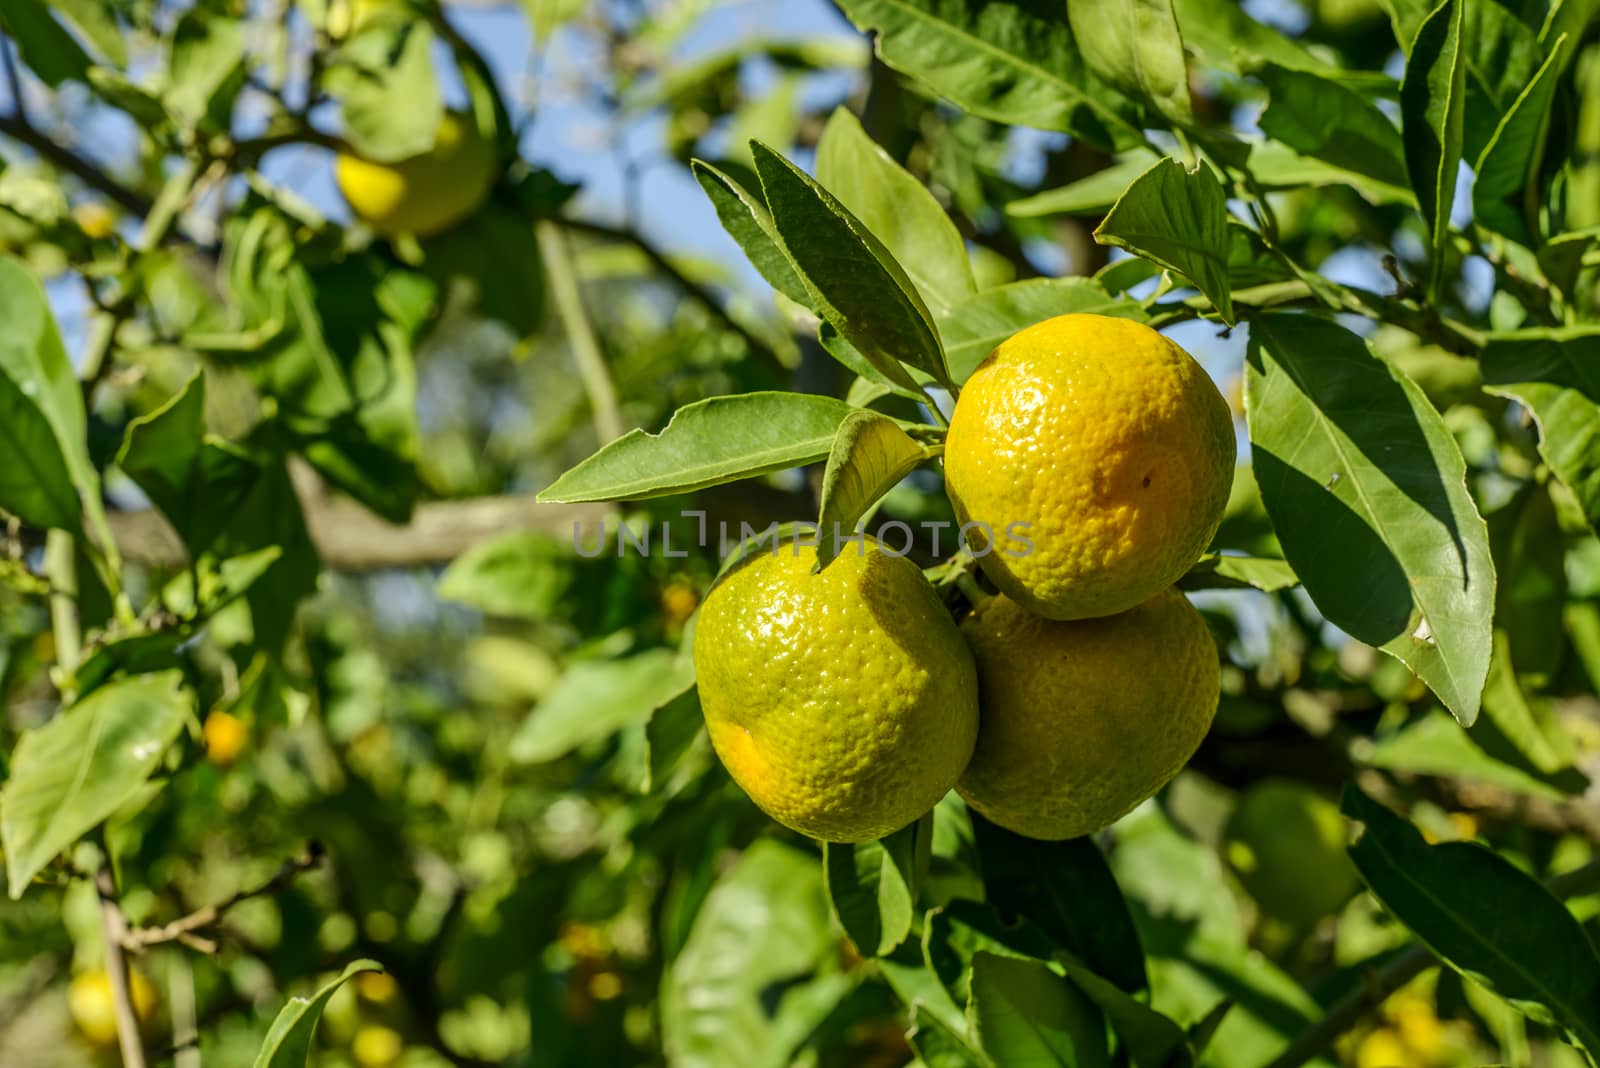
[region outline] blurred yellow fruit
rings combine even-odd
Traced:
[[[207,758],[213,763],[222,767],[231,766],[246,748],[249,738],[249,727],[240,719],[225,711],[217,710],[207,716],[203,725],[203,741]]]
[[[351,1055],[361,1068],[387,1068],[398,1060],[404,1048],[402,1036],[393,1029],[380,1025],[370,1024],[362,1026],[357,1032],[351,1044]]]
[[[1426,1068],[1425,1062],[1413,1054],[1396,1032],[1387,1028],[1378,1028],[1363,1038],[1356,1050],[1356,1068]]]
[[[693,653],[704,716],[713,746],[735,781],[777,822],[824,841],[855,842],[882,837],[922,817],[954,784],[971,756],[978,725],[976,680],[971,656],[940,598],[913,562],[888,554],[871,538],[847,546],[825,570],[814,575],[815,549],[790,544],[758,549],[714,586],[701,606]]]
[[[82,1035],[93,1045],[109,1047],[118,1042],[114,993],[109,975],[102,968],[80,973],[73,978],[67,990],[69,1013]],[[153,1017],[157,1004],[156,992],[149,980],[138,971],[129,974],[129,991],[136,1015],[143,1024]]]
[[[980,557],[983,570],[1004,594],[1036,614],[1057,620],[1105,616],[1132,608],[1175,583],[1204,552],[1221,519],[1232,481],[1236,443],[1228,405],[1205,372],[1185,351],[1147,326],[1122,318],[1074,313],[1025,328],[996,348],[963,386],[952,416],[944,454],[947,490],[962,523],[983,523],[993,535],[990,551]],[[1025,540],[1007,535],[1008,528],[1025,523]]]
[[[1098,831],[1118,819],[1170,781],[1197,748],[1211,724],[1219,699],[1220,673],[1216,646],[1202,617],[1181,593],[1170,588],[1125,613],[1093,620],[1051,621],[1030,613],[1008,597],[998,596],[978,606],[961,628],[977,660],[981,711],[979,735],[972,761],[959,781],[958,791],[974,809],[997,824],[1027,836],[1056,841]]]
[[[1346,824],[1336,805],[1313,789],[1290,781],[1266,780],[1247,788],[1230,818],[1225,831],[1224,854],[1244,886],[1264,912],[1295,925],[1307,925],[1339,909],[1359,889],[1359,877],[1346,852]]]
[[[681,581],[672,581],[661,591],[660,605],[663,618],[669,627],[678,627],[683,625],[693,613],[699,602],[698,594],[691,584]]]
[[[394,998],[398,989],[395,979],[386,972],[369,971],[358,974],[355,978],[356,991],[362,999],[375,1004],[385,1004]]]
[[[86,201],[73,207],[71,214],[79,229],[90,239],[100,239],[108,236],[115,231],[116,215],[104,204],[97,201]]]
[[[339,189],[357,217],[385,236],[407,234],[422,238],[444,231],[473,214],[485,201],[495,180],[495,147],[481,135],[470,115],[447,111],[441,122],[434,147],[423,154],[395,162],[371,162],[346,153],[338,156],[334,172]]]

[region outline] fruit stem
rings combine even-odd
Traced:
[[[988,601],[993,599],[994,595],[982,589],[974,576],[969,572],[962,572],[956,576],[954,583],[975,611]]]

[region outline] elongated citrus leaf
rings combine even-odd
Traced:
[[[252,1068],[306,1068],[315,1029],[328,1002],[341,986],[356,975],[365,972],[382,972],[382,966],[373,960],[358,960],[347,966],[339,976],[319,989],[309,998],[291,997],[275,1017]]]
[[[927,305],[936,312],[977,293],[964,241],[934,196],[869,137],[854,114],[841,107],[830,117],[817,148],[816,176],[819,181],[877,236],[905,269]]]
[[[572,664],[545,697],[534,707],[511,740],[509,752],[515,762],[534,764],[556,759],[589,742],[600,740],[622,729],[646,722],[652,713],[686,692],[695,681],[691,660],[673,650],[657,648],[615,660],[581,660]]]
[[[635,429],[572,468],[538,496],[538,500],[567,502],[640,499],[697,489],[822,460],[828,455],[839,424],[854,409],[833,398],[772,391],[713,398],[680,408],[662,431],[654,435]]]
[[[1387,909],[1452,967],[1487,986],[1535,1018],[1562,1026],[1591,1055],[1600,1054],[1600,955],[1576,917],[1535,879],[1478,843],[1450,842],[1430,846],[1416,828],[1351,785],[1346,787],[1342,810],[1365,826],[1350,852],[1364,880]]]
[[[1165,118],[1180,125],[1192,125],[1194,118],[1184,46],[1171,0],[1075,0],[1066,7],[1073,35],[1090,69],[1108,83],[1127,94],[1146,100]]]
[[[904,269],[876,236],[838,199],[784,157],[757,141],[750,145],[780,243],[810,292],[812,308],[891,380],[911,386],[905,367],[917,368],[937,381],[947,379],[943,352],[929,311]]]
[[[1502,0],[1474,0],[1466,5],[1463,18],[1465,85],[1463,155],[1467,160],[1478,160],[1504,115],[1532,80],[1543,59],[1536,32]]]
[[[1600,329],[1531,331],[1491,337],[1480,356],[1486,390],[1494,394],[1513,398],[1529,408],[1539,428],[1539,451],[1559,479],[1575,494],[1592,528],[1600,533]]]
[[[825,884],[837,918],[854,945],[864,956],[875,957],[887,954],[903,942],[912,929],[921,871],[926,866],[933,825],[930,815],[881,840],[853,844],[825,843],[824,848]]]
[[[1097,1005],[1121,1040],[1135,1068],[1191,1068],[1195,1061],[1185,1031],[1175,1022],[1079,962],[1069,958],[1059,962],[1068,977],[1081,992]]]
[[[1474,216],[1480,223],[1523,244],[1532,244],[1535,235],[1529,226],[1537,223],[1525,217],[1522,206],[1526,185],[1535,179],[1542,156],[1542,147],[1566,42],[1565,36],[1559,39],[1541,67],[1503,115],[1475,168],[1476,177],[1472,190]]]
[[[1225,322],[1234,322],[1228,271],[1231,246],[1225,192],[1213,171],[1202,163],[1192,173],[1175,160],[1163,158],[1138,178],[1120,198],[1093,234],[1099,243],[1120,247],[1188,277],[1215,306]]]
[[[700,160],[693,160],[691,165],[694,175],[711,201],[724,228],[740,246],[754,267],[775,290],[802,306],[810,305],[811,297],[779,243],[770,214],[761,198],[721,170]]]
[[[1148,315],[1138,301],[1110,294],[1097,280],[1078,276],[1049,279],[1031,279],[988,289],[941,315],[938,321],[953,379],[962,384],[985,358],[1004,340],[1026,327],[1056,316],[1075,313],[1106,315],[1147,321]]]
[[[1136,110],[1128,100],[1090,74],[1058,5],[1041,0],[841,0],[840,7],[860,30],[877,32],[876,51],[884,63],[921,81],[933,91],[971,113],[1003,123],[1071,133],[1100,146],[1118,150],[1144,143],[1143,133],[1131,117]]]
[[[832,445],[822,483],[817,552],[817,569],[825,567],[841,552],[853,551],[844,543],[871,506],[917,466],[933,454],[903,431],[895,420],[874,412],[858,409],[841,422]]]
[[[1465,0],[1444,0],[1422,23],[1408,59],[1401,89],[1400,105],[1408,174],[1430,234],[1430,292],[1437,294],[1443,278],[1445,254],[1449,238],[1449,218],[1458,177],[1464,133],[1465,64],[1462,58],[1462,31]]]
[[[1393,90],[1393,80],[1378,72],[1341,69],[1303,43],[1251,17],[1248,9],[1234,0],[1173,0],[1173,8],[1182,31],[1184,44],[1193,50],[1205,66],[1237,75],[1257,73],[1266,64],[1310,72],[1362,90]]]
[[[1269,558],[1208,554],[1199,560],[1178,583],[1184,590],[1253,588],[1269,592],[1287,589],[1299,584],[1299,578],[1287,561]]]
[[[997,1064],[1069,1068],[1108,1062],[1103,1021],[1092,1003],[1067,980],[1057,975],[1043,962],[979,951],[972,960],[971,995],[968,1010],[970,1026],[981,1047]]]
[[[1534,797],[1560,802],[1574,791],[1566,788],[1566,778],[1545,776],[1521,762],[1508,763],[1487,752],[1473,735],[1483,735],[1478,724],[1470,733],[1445,712],[1437,711],[1398,731],[1377,738],[1362,762],[1373,767],[1415,774],[1441,776],[1501,788]]]
[[[31,880],[48,862],[128,801],[146,781],[192,712],[192,699],[180,688],[182,676],[176,671],[132,678],[102,687],[43,726],[24,732],[11,758],[10,775],[0,796],[0,839],[3,843],[11,898],[19,898]]]
[[[0,318],[0,506],[35,526],[77,530],[81,528],[80,494],[93,507],[98,505],[99,481],[88,454],[82,393],[64,348],[42,286],[16,259],[0,256],[0,303],[6,310]]]
[[[1406,186],[1405,148],[1398,129],[1377,106],[1347,87],[1306,72],[1270,66],[1259,73],[1270,93],[1270,101],[1259,122],[1264,133],[1304,154],[1393,186]]]
[[[1108,167],[1063,186],[1014,201],[1006,205],[1007,214],[1022,218],[1055,215],[1096,215],[1108,211],[1136,179],[1147,171],[1160,157],[1150,150],[1136,149],[1121,156]]]
[[[1464,460],[1443,421],[1414,383],[1373,355],[1361,339],[1332,321],[1279,313],[1253,317],[1246,371],[1246,405],[1257,483],[1287,558],[1321,612],[1335,625],[1402,660],[1432,688],[1464,725],[1476,719],[1492,646],[1491,619],[1496,587],[1486,528],[1466,488]]]

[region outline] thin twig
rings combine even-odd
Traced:
[[[785,363],[772,348],[732,317],[714,293],[707,287],[687,277],[661,252],[636,232],[585,220],[563,217],[558,220],[562,226],[570,230],[632,245],[645,256],[652,266],[666,276],[679,288],[701,305],[726,328],[739,336],[750,350],[776,370],[787,371]]]
[[[1390,996],[1428,968],[1440,962],[1432,950],[1420,942],[1412,945],[1389,960],[1353,991],[1332,1005],[1325,1014],[1297,1037],[1267,1068],[1298,1068],[1329,1048],[1340,1036],[1358,1023],[1362,1016],[1378,1007]],[[1576,896],[1600,887],[1600,861],[1593,862],[1548,880],[1545,887],[1560,898]]]
[[[615,389],[598,342],[586,313],[569,249],[564,234],[551,222],[543,220],[535,224],[536,235],[557,310],[570,343],[577,368],[590,402],[592,419],[602,443],[614,440],[625,432]]]
[[[145,1068],[146,1062],[135,1008],[132,1000],[128,970],[123,951],[126,924],[118,902],[114,879],[108,859],[96,874],[96,886],[100,901],[102,925],[105,943],[105,969],[112,988],[114,1012],[120,1049],[124,1068]]]
[[[214,953],[215,943],[198,937],[195,933],[205,928],[213,926],[231,909],[245,900],[273,894],[287,885],[300,874],[319,865],[325,854],[320,844],[313,842],[299,855],[285,862],[272,877],[256,886],[240,890],[218,903],[206,906],[164,925],[126,930],[121,935],[120,945],[130,950],[141,951],[152,946],[174,941],[184,942],[194,948]]]
[[[0,133],[25,145],[56,166],[75,175],[87,185],[97,190],[128,211],[141,216],[147,214],[153,203],[149,197],[121,184],[92,162],[78,155],[21,119],[17,114],[0,115]]]

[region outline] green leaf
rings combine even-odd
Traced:
[[[1131,299],[1111,295],[1098,281],[1080,276],[1015,282],[984,291],[941,316],[938,323],[944,342],[953,380],[963,384],[980,363],[1003,341],[1025,328],[1046,319],[1065,314],[1098,314],[1147,321],[1148,317],[1142,306]]]
[[[971,1046],[965,1037],[952,1029],[920,1002],[913,1002],[910,1007],[911,1027],[906,1037],[920,1064],[926,1068],[991,1068],[993,1062]]]
[[[23,733],[11,757],[10,776],[0,797],[0,838],[3,842],[11,898],[18,899],[34,877],[49,861],[107,818],[140,790],[192,713],[192,699],[181,687],[181,674],[170,672],[132,678],[100,688],[44,725]]]
[[[1547,701],[1527,696],[1521,687],[1510,657],[1510,648],[1503,631],[1497,631],[1494,653],[1483,697],[1484,713],[1471,732],[1474,741],[1492,756],[1524,769],[1568,793],[1581,793],[1588,785],[1588,778],[1574,769],[1575,746]]]
[[[164,108],[180,128],[204,127],[217,132],[229,132],[234,101],[244,82],[246,63],[244,33],[239,19],[199,6],[187,11],[174,27],[168,63],[168,82],[161,98]]]
[[[1486,528],[1466,488],[1466,464],[1443,421],[1414,383],[1372,354],[1361,339],[1335,323],[1313,317],[1280,313],[1253,317],[1246,369],[1246,405],[1257,482],[1287,559],[1328,621],[1404,662],[1430,686],[1464,725],[1475,720],[1491,651],[1491,619],[1496,587]]]
[[[489,615],[513,619],[543,620],[560,615],[565,601],[588,592],[578,589],[578,570],[590,565],[576,554],[573,542],[535,531],[514,531],[478,542],[451,563],[441,575],[436,589],[440,598],[472,606]],[[602,567],[610,567],[610,560],[596,562]]]
[[[501,321],[523,338],[535,334],[544,320],[544,274],[537,241],[528,219],[493,199],[465,219],[443,232],[423,240],[424,270],[435,282],[448,308],[465,307],[480,316]]]
[[[1506,111],[1477,163],[1472,198],[1475,218],[1484,225],[1523,244],[1532,244],[1537,236],[1537,220],[1525,214],[1526,186],[1535,180],[1543,155],[1542,149],[1566,41],[1565,37],[1558,40],[1539,70]]]
[[[1429,846],[1416,828],[1351,785],[1346,787],[1342,808],[1346,815],[1366,825],[1350,852],[1364,880],[1386,908],[1450,965],[1542,1021],[1553,1019],[1592,1055],[1600,1054],[1600,956],[1579,921],[1539,882],[1487,848],[1475,843],[1449,842]]]
[[[716,882],[697,914],[682,949],[667,969],[660,1000],[662,1039],[667,1061],[676,1068],[723,1068],[731,1064],[758,1066],[789,1063],[789,1050],[771,1048],[785,1004],[807,990],[802,980],[836,951],[821,872],[815,856],[770,838],[756,841]]]
[[[1369,101],[1347,87],[1316,75],[1269,65],[1259,75],[1269,90],[1270,102],[1258,121],[1263,132],[1299,152],[1390,185],[1406,186],[1407,177],[1405,150],[1399,131],[1385,114]]]
[[[664,787],[676,766],[703,735],[704,720],[697,690],[693,686],[655,710],[645,727],[648,756],[646,776],[641,788],[646,792],[656,791]]]
[[[1565,647],[1561,616],[1569,594],[1564,564],[1566,541],[1548,488],[1531,483],[1487,519],[1498,577],[1495,616],[1496,629],[1505,636],[1513,669],[1536,685],[1547,683],[1560,667]]]
[[[652,435],[636,429],[609,444],[561,476],[538,496],[538,500],[567,502],[638,499],[688,491],[819,461],[828,456],[839,424],[853,409],[840,401],[826,397],[773,391],[712,398],[680,408],[661,432]]]
[[[326,88],[341,101],[345,137],[361,157],[378,162],[397,161],[424,153],[433,147],[444,112],[431,57],[435,35],[423,19],[384,19],[372,21],[345,41],[323,78]]]
[[[549,692],[530,713],[511,740],[509,752],[514,761],[529,764],[552,761],[588,743],[603,739],[625,728],[647,722],[651,714],[685,692],[695,682],[691,660],[671,649],[653,649],[616,660],[580,660],[571,664]]]
[[[1109,210],[1135,180],[1146,172],[1161,157],[1147,149],[1136,149],[1120,156],[1108,166],[1085,177],[1057,188],[1041,192],[1007,203],[1005,211],[1013,217],[1028,218],[1055,215],[1100,215]]]
[[[817,148],[816,180],[835,195],[884,245],[906,271],[928,307],[936,313],[954,305],[977,292],[964,240],[933,195],[868,136],[855,115],[841,106],[830,117]]]
[[[179,393],[161,407],[130,422],[116,460],[119,467],[133,479],[169,521],[188,550],[191,560],[196,560],[235,518],[235,510],[250,492],[260,474],[260,465],[243,451],[219,439],[209,439],[204,430],[205,385],[203,376],[197,372]]]
[[[547,41],[551,34],[581,13],[586,5],[587,0],[522,0],[522,6],[526,9],[534,31],[535,39],[540,42]]]
[[[1479,741],[1483,736],[1481,719],[1470,734],[1448,715],[1441,711],[1429,715],[1399,731],[1377,738],[1362,762],[1369,766],[1414,774],[1442,776],[1504,789],[1538,798],[1560,801],[1572,795],[1565,777],[1548,777],[1526,766],[1525,762],[1509,763],[1485,751]]]
[[[1539,429],[1539,452],[1554,473],[1575,494],[1592,529],[1600,533],[1600,330],[1535,330],[1491,337],[1482,352],[1481,361],[1486,391],[1519,401],[1530,411]]]
[[[1069,959],[1061,962],[1062,969],[1077,988],[1099,1007],[1118,1036],[1136,1068],[1187,1068],[1195,1063],[1185,1031],[1174,1022],[1106,979],[1075,961]]]
[[[0,9],[0,27],[15,41],[23,61],[31,71],[53,89],[68,79],[85,80],[92,61],[74,38],[52,16],[49,4],[41,0],[8,0]]]
[[[252,1068],[306,1068],[310,1056],[311,1044],[315,1029],[328,1002],[342,985],[358,973],[383,971],[382,966],[373,960],[359,960],[349,964],[338,977],[320,988],[309,998],[291,997],[273,1020]]]
[[[972,813],[980,867],[989,903],[1003,912],[1027,918],[1057,944],[1123,990],[1131,992],[1147,988],[1142,948],[1120,889],[1097,846],[1089,837],[1051,842],[1028,839]]]
[[[1234,75],[1253,74],[1269,63],[1293,70],[1307,71],[1352,87],[1375,90],[1394,87],[1392,80],[1377,72],[1340,69],[1301,42],[1251,17],[1246,8],[1233,0],[1172,0],[1185,45],[1193,49],[1204,64]]]
[[[114,7],[99,0],[50,0],[53,10],[75,28],[104,59],[117,68],[125,67],[127,62],[127,50],[124,31],[117,21]]]
[[[825,568],[844,548],[844,543],[873,504],[934,453],[907,435],[895,420],[868,410],[852,411],[839,425],[828,459],[822,483],[816,568]]]
[[[998,1064],[1020,1068],[1109,1068],[1111,1061],[1105,1044],[1104,1025],[1093,1005],[1070,983],[1041,962],[979,951],[973,958],[969,1009],[972,1030],[983,1050]]]
[[[806,285],[812,308],[891,380],[910,385],[899,365],[916,368],[941,382],[947,379],[943,352],[927,307],[901,265],[863,223],[823,187],[769,147],[753,141],[751,149],[780,244]]]
[[[88,455],[82,393],[60,338],[42,286],[17,260],[0,256],[0,304],[7,310],[0,318],[0,506],[34,526],[79,531],[82,523],[80,497],[98,502],[99,481]]]
[[[1274,190],[1337,184],[1349,185],[1372,204],[1415,204],[1415,195],[1406,183],[1389,184],[1310,156],[1302,155],[1279,141],[1252,142],[1246,165],[1253,179],[1265,189]]]
[[[1407,170],[1430,236],[1429,292],[1437,296],[1443,281],[1445,256],[1449,241],[1449,218],[1457,182],[1463,139],[1466,64],[1462,60],[1462,31],[1465,0],[1444,0],[1423,22],[1410,53],[1401,87],[1400,104]]]
[[[724,172],[701,160],[692,160],[691,169],[711,202],[724,229],[734,238],[756,269],[776,291],[803,306],[809,306],[813,299],[781,245],[764,200]]]
[[[1094,232],[1097,242],[1122,248],[1188,277],[1215,306],[1225,322],[1234,322],[1228,275],[1230,244],[1225,192],[1213,171],[1202,163],[1191,173],[1174,159],[1161,159],[1131,185]]]
[[[1194,123],[1186,56],[1171,0],[1076,0],[1066,7],[1073,35],[1091,71],[1126,94],[1149,101],[1167,120],[1185,127]]]
[[[1535,31],[1501,0],[1468,0],[1463,17],[1463,62],[1466,67],[1463,139],[1463,157],[1469,160],[1478,160],[1505,114],[1532,79],[1540,64],[1542,55]]]
[[[1207,553],[1178,582],[1184,590],[1254,588],[1268,593],[1291,588],[1299,584],[1299,578],[1287,561],[1273,558],[1238,556]]]
[[[823,852],[825,883],[833,909],[848,937],[864,957],[884,956],[901,944],[911,931],[920,881],[920,869],[925,869],[932,831],[932,817],[925,817],[881,840],[852,844],[824,843]]]
[[[1071,133],[1101,147],[1118,150],[1144,143],[1143,132],[1132,119],[1132,104],[1090,74],[1058,5],[1041,0],[841,0],[840,8],[861,31],[877,31],[876,51],[882,62],[924,83],[929,89],[975,115],[1003,123]]]

